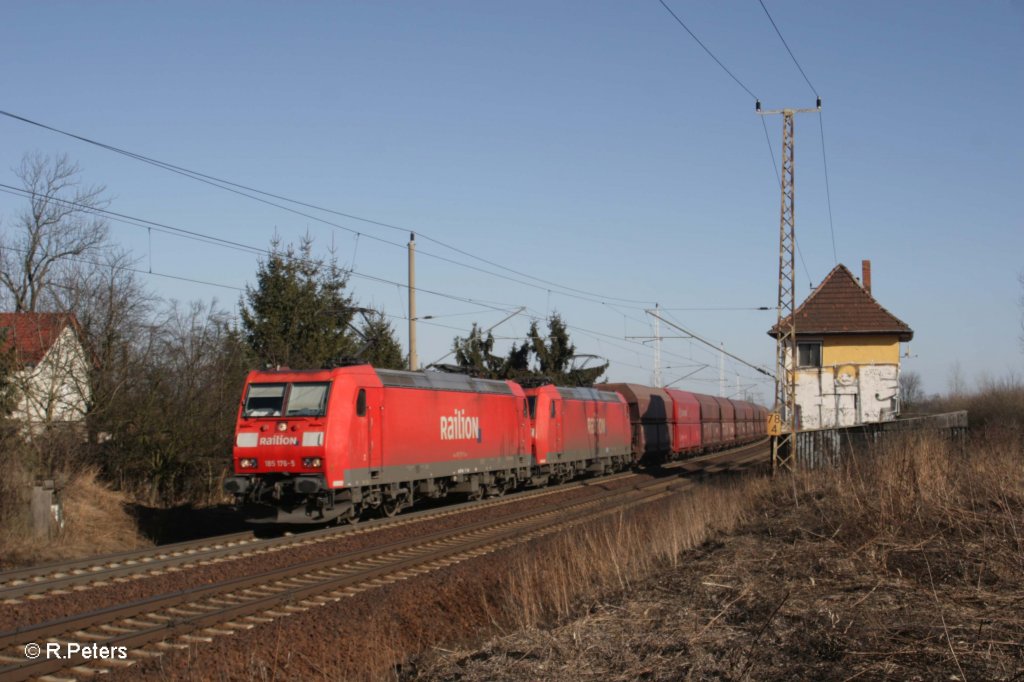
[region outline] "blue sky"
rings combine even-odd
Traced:
[[[678,324],[759,365],[772,366],[774,313],[751,309],[776,304],[779,192],[771,154],[778,160],[782,122],[766,119],[771,149],[752,97],[706,54],[656,0],[566,2],[102,3],[6,3],[0,35],[4,71],[0,108],[49,125],[214,176],[402,228],[397,230],[303,209],[335,225],[262,204],[0,116],[0,184],[17,184],[12,170],[25,152],[66,153],[81,164],[86,182],[105,185],[118,212],[264,248],[274,234],[294,243],[308,230],[322,254],[333,243],[340,261],[362,275],[404,283],[406,252],[373,236],[404,245],[409,230],[420,233],[417,284],[470,302],[420,293],[419,355],[424,362],[442,356],[473,321],[489,327],[520,305],[527,310],[494,330],[504,340],[524,336],[531,319],[558,310],[570,324],[578,351],[608,357],[612,380],[650,381],[654,351],[639,338],[653,333],[644,309],[657,301]],[[873,291],[880,302],[916,330],[904,368],[921,373],[928,391],[944,391],[956,362],[968,380],[1022,371],[1020,274],[1024,269],[1024,132],[1024,2],[881,2],[832,3],[764,1],[824,104],[822,115],[800,115],[796,120],[797,290],[801,301],[839,260],[859,275],[861,259],[873,261]],[[720,3],[665,1],[766,108],[814,106],[814,94],[792,62],[756,0]],[[112,237],[156,272],[222,284],[221,288],[146,275],[146,283],[165,299],[209,299],[234,310],[241,287],[253,282],[257,258],[246,254],[112,222]],[[714,393],[719,387],[719,355],[691,340],[670,337],[662,343],[665,383],[708,365],[678,386]],[[361,303],[384,308],[405,340],[406,293],[396,285],[353,276],[350,288]],[[750,369],[728,360],[725,365],[728,393],[751,386],[768,403],[773,389]],[[427,236],[530,276],[524,278],[432,243]],[[9,229],[20,200],[0,193],[2,229]],[[513,277],[513,281],[437,259],[433,254]],[[826,198],[821,122],[827,155],[832,221]],[[567,295],[567,288],[588,292],[587,300]]]

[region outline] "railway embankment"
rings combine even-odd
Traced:
[[[204,679],[393,679],[417,668],[416,660],[442,650],[477,645],[493,635],[540,623],[555,623],[568,617],[595,594],[612,597],[679,559],[681,552],[737,525],[753,498],[749,497],[750,485],[764,485],[732,477],[717,476],[694,484],[686,483],[679,491],[624,510],[610,509],[601,517],[408,579],[352,594],[327,607],[294,613],[289,617],[177,650],[111,674],[169,679],[194,679],[200,669]]]
[[[614,595],[594,595],[522,620],[524,626],[475,646],[431,653],[401,674],[403,680],[642,679],[960,679],[1018,679],[1024,667],[1024,620],[1019,603],[1024,592],[1024,446],[1013,428],[976,435],[964,454],[945,440],[914,436],[828,471],[807,472],[748,490],[757,499],[745,511],[743,524],[685,553]]]

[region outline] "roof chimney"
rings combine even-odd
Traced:
[[[862,260],[862,285],[865,291],[870,295],[871,293],[871,260]]]

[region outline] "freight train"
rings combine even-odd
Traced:
[[[516,489],[566,481],[582,475],[600,475],[750,442],[765,435],[767,410],[751,403],[635,384],[606,384],[591,388],[569,388],[546,385],[525,388],[516,382],[478,379],[458,374],[376,369],[367,364],[324,369],[251,371],[247,376],[236,423],[232,474],[223,485],[250,522],[286,524],[353,522],[370,512],[390,517],[419,500],[457,496],[472,499]]]

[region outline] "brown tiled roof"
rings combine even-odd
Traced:
[[[797,335],[812,334],[898,334],[901,341],[910,341],[914,331],[905,323],[893,315],[878,303],[869,293],[865,291],[846,267],[841,264],[835,267],[824,280],[795,311]],[[779,324],[768,331],[770,336],[777,337]],[[788,316],[782,323],[788,323]]]
[[[16,360],[21,366],[38,364],[46,354],[66,327],[70,325],[78,332],[79,328],[75,315],[62,313],[0,313],[0,334],[6,333],[2,345],[4,352],[14,346]]]

